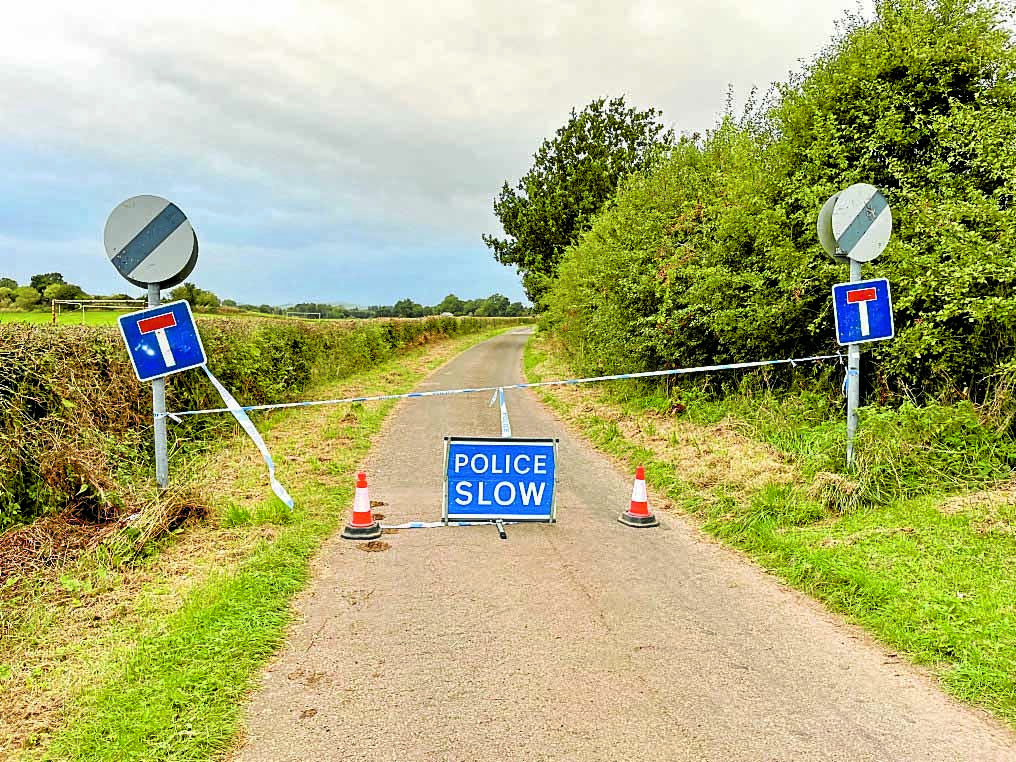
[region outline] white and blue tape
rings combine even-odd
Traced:
[[[843,359],[840,354],[727,364],[582,378],[496,386],[415,392],[399,394],[379,395],[258,405],[241,406],[236,409],[244,412],[330,405],[346,404],[492,392],[503,400],[503,391],[509,389],[520,389],[579,384],[628,379],[659,377],[719,371],[758,368],[786,364],[795,365],[801,363]],[[157,414],[177,420],[184,416],[226,413],[235,413],[233,408],[225,407]]]
[[[233,414],[239,424],[254,442],[261,454],[268,468],[270,481],[273,492],[292,510],[294,506],[294,501],[282,484],[278,481],[275,475],[275,464],[262,437],[243,409],[232,395],[211,372],[206,365],[201,365],[204,371],[213,385],[217,390],[227,406],[227,410]]]
[[[508,439],[512,436],[511,429],[503,387],[498,387],[491,399],[490,403],[491,407],[495,402],[499,402],[500,407],[501,425],[501,436]]]
[[[393,525],[382,524],[381,529],[406,529],[435,528],[455,526],[455,527],[476,526],[490,526],[495,522],[487,520],[488,521],[454,522],[435,521],[431,522],[416,521]],[[518,522],[501,522],[505,525],[512,525]]]
[[[502,437],[511,437],[511,430],[504,393],[505,389],[519,389],[578,384],[617,380],[656,377],[728,370],[758,368],[782,364],[792,364],[838,359],[842,362],[841,354],[792,359],[761,361],[603,376],[489,387],[469,388],[358,397],[249,406],[241,406],[205,365],[201,366],[227,407],[188,411],[157,413],[157,417],[166,416],[179,423],[183,416],[223,413],[231,413],[258,448],[268,468],[272,491],[292,510],[295,502],[275,475],[275,464],[263,439],[246,413],[255,410],[268,410],[354,403],[493,392],[491,404],[498,400],[500,406]],[[443,525],[443,522],[412,522],[407,524],[390,526],[384,528],[424,528]],[[457,525],[475,525],[472,521]],[[480,525],[490,522],[475,522]]]

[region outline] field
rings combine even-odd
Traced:
[[[969,405],[862,409],[856,472],[843,470],[845,432],[840,401],[818,391],[772,392],[756,377],[747,376],[740,390],[716,398],[691,385],[670,390],[646,384],[622,383],[540,389],[541,397],[596,445],[630,467],[645,465],[648,484],[657,491],[655,509],[681,511],[707,532],[750,555],[758,564],[864,627],[900,655],[931,670],[950,694],[991,711],[1016,728],[1016,613],[1011,592],[1016,586],[1016,489],[1011,472],[1012,444]],[[527,348],[526,366],[529,381],[571,376],[552,341],[536,339]]]
[[[121,311],[103,310],[90,310],[83,314],[79,312],[62,312],[58,317],[58,325],[113,326],[117,325],[117,318],[121,315],[142,308],[139,307]],[[0,311],[0,323],[19,323],[42,324],[48,325],[52,323],[52,316],[50,312],[36,312]],[[270,318],[282,320],[305,320],[301,318],[267,315],[259,313],[233,313],[211,314],[195,312],[195,317],[200,320],[213,318],[218,319],[263,319]],[[332,323],[342,321],[326,321]]]

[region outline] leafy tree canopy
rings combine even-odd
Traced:
[[[14,291],[15,298],[14,302],[16,307],[26,310],[29,310],[39,302],[41,298],[40,292],[31,286],[25,286],[19,288]]]
[[[187,300],[192,307],[201,307],[207,309],[214,309],[220,306],[220,300],[213,292],[201,289],[191,282],[185,282],[185,283],[173,289],[170,293],[171,299],[176,300]]]
[[[462,314],[464,310],[464,302],[454,294],[448,294],[435,308],[438,313],[448,312],[454,314]]]
[[[579,113],[572,109],[569,121],[557,130],[553,138],[545,140],[534,156],[534,165],[513,189],[506,181],[494,203],[494,210],[506,234],[504,238],[484,234],[483,240],[502,264],[516,266],[528,295],[536,305],[555,276],[562,253],[589,224],[592,218],[616,192],[619,181],[631,173],[647,168],[674,140],[674,133],[658,122],[661,112],[651,108],[643,112],[626,106],[623,96],[612,100],[596,99]]]
[[[419,304],[410,299],[406,298],[398,301],[393,305],[392,311],[394,316],[403,318],[420,317],[424,315],[424,308]]]
[[[1016,45],[1010,30],[1011,10],[988,0],[877,0],[872,20],[850,15],[828,47],[762,105],[750,104],[740,119],[729,113],[703,140],[682,140],[649,172],[629,175],[610,204],[565,255],[548,298],[549,318],[581,366],[595,373],[822,353],[834,348],[830,285],[846,279],[846,268],[829,260],[817,242],[816,219],[821,205],[833,193],[857,182],[871,182],[885,192],[894,215],[894,234],[883,256],[865,266],[865,276],[888,278],[892,282],[897,338],[870,348],[877,388],[915,398],[985,397],[988,386],[1016,372],[1016,215],[1011,204],[1016,188]]]
[[[52,284],[64,284],[65,282],[61,273],[55,272],[40,274],[33,275],[30,280],[30,286],[42,294],[48,286]]]
[[[43,297],[44,301],[49,302],[56,300],[86,299],[90,296],[78,286],[74,284],[62,283],[52,283],[47,286],[43,292]]]

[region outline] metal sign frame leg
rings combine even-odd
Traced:
[[[858,416],[860,377],[860,344],[851,342],[848,346],[848,366],[846,383],[847,399],[847,468],[854,468],[854,441],[858,425]],[[850,282],[858,282],[862,280],[862,262],[850,259]]]
[[[165,378],[156,378],[152,382],[155,446],[156,474],[156,480],[158,487],[162,490],[167,490],[169,485],[168,472],[168,442],[166,412]],[[161,288],[159,284],[148,284],[148,304],[149,308],[161,306]]]

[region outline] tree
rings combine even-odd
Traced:
[[[15,299],[15,306],[20,309],[27,310],[38,304],[41,298],[39,291],[29,286],[25,286],[19,288],[14,291]]]
[[[825,353],[832,348],[830,285],[846,278],[846,268],[829,260],[818,243],[814,224],[822,203],[834,192],[860,181],[880,186],[892,207],[896,228],[884,254],[865,268],[870,277],[887,277],[892,284],[897,338],[870,348],[871,367],[880,395],[899,389],[907,399],[983,397],[990,382],[1004,388],[1016,358],[1016,218],[1009,205],[1016,186],[1016,50],[1006,17],[981,0],[876,0],[874,19],[854,18],[813,62],[757,109],[749,107],[740,122],[729,113],[704,139],[680,140],[652,172],[629,175],[610,204],[565,255],[550,295],[545,323],[555,326],[576,367],[590,375]]]
[[[0,288],[7,288],[12,290],[18,288],[18,283],[14,279],[7,277],[0,277]]]
[[[450,293],[435,307],[437,313],[449,312],[455,315],[463,314],[464,302],[454,294]]]
[[[0,285],[0,308],[11,306],[15,298],[15,289],[5,286]]]
[[[30,280],[30,286],[41,294],[45,291],[46,287],[52,284],[64,284],[65,282],[61,273],[55,272],[33,275]]]
[[[485,234],[482,239],[502,264],[515,266],[522,277],[527,294],[535,304],[550,285],[564,250],[589,224],[592,218],[614,194],[620,180],[632,173],[649,167],[674,141],[674,133],[656,121],[662,114],[653,108],[643,112],[626,106],[622,96],[609,101],[602,98],[595,100],[578,113],[573,108],[568,122],[556,131],[554,138],[545,140],[534,156],[535,164],[513,189],[506,181],[493,206],[506,235],[504,239]]]
[[[213,292],[199,289],[195,301],[195,306],[201,307],[209,309],[214,309],[220,307],[220,300]]]
[[[423,314],[423,307],[410,299],[406,298],[398,301],[393,305],[392,312],[395,317],[411,318],[412,317],[421,317]]]
[[[88,295],[78,286],[74,284],[60,283],[52,283],[47,286],[43,292],[43,300],[48,303],[54,300],[67,300],[88,298]]]
[[[805,72],[781,89],[779,107],[771,114],[775,130],[781,137],[779,163],[792,168],[780,198],[799,241],[811,244],[813,261],[825,259],[814,243],[814,213],[831,193],[855,182],[871,182],[884,192],[894,213],[896,228],[886,252],[868,267],[892,282],[897,338],[873,348],[873,358],[888,378],[917,394],[966,390],[974,397],[1005,363],[1016,357],[1016,218],[1009,204],[1016,187],[1016,41],[1011,31],[1012,7],[979,0],[878,0],[871,24],[857,17]],[[826,284],[815,284],[822,304],[829,300]]]
[[[510,305],[509,299],[502,295],[496,293],[485,299],[476,312],[477,316],[490,317],[505,316]]]
[[[463,302],[463,314],[468,315],[477,315],[479,310],[486,300],[483,299],[474,299]]]
[[[175,301],[182,300],[186,300],[191,306],[195,306],[200,291],[193,282],[185,282],[185,283],[171,290],[170,295],[171,299]]]

